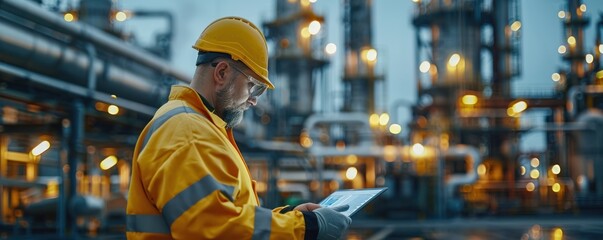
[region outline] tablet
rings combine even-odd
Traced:
[[[383,188],[361,189],[355,189],[339,190],[334,192],[318,204],[324,207],[333,207],[348,204],[351,208],[341,213],[349,217],[350,217],[362,208],[372,200],[383,192],[387,190],[387,186]]]

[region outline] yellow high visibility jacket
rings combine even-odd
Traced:
[[[144,129],[136,145],[132,163],[132,175],[127,204],[126,229],[127,239],[307,239],[316,237],[318,230],[315,213],[295,211],[285,212],[283,207],[270,210],[259,206],[259,202],[249,170],[236,144],[231,130],[225,128],[226,124],[221,118],[208,110],[195,90],[184,86],[173,86],[171,91],[168,102],[158,109],[154,117]]]

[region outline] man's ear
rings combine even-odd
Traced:
[[[214,81],[216,87],[221,88],[228,83],[227,78],[227,72],[230,70],[227,68],[231,67],[225,61],[221,61],[219,62],[218,62],[214,69],[213,73],[213,77]]]

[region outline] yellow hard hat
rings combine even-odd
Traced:
[[[259,80],[267,84],[270,89],[275,89],[268,77],[268,51],[265,37],[259,29],[251,22],[241,17],[224,17],[213,22],[203,31],[193,47],[195,49],[201,52],[216,52],[229,54],[233,60],[242,62],[255,73],[260,76]]]

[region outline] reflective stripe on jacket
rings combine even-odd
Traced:
[[[143,131],[136,145],[132,166],[132,178],[128,197],[126,230],[128,239],[303,239],[306,231],[304,216],[300,211],[279,212],[282,208],[272,210],[260,207],[259,202],[249,170],[235,142],[231,131],[225,128],[226,124],[221,118],[207,110],[196,91],[186,86],[174,86],[171,90],[169,101],[161,107]]]

